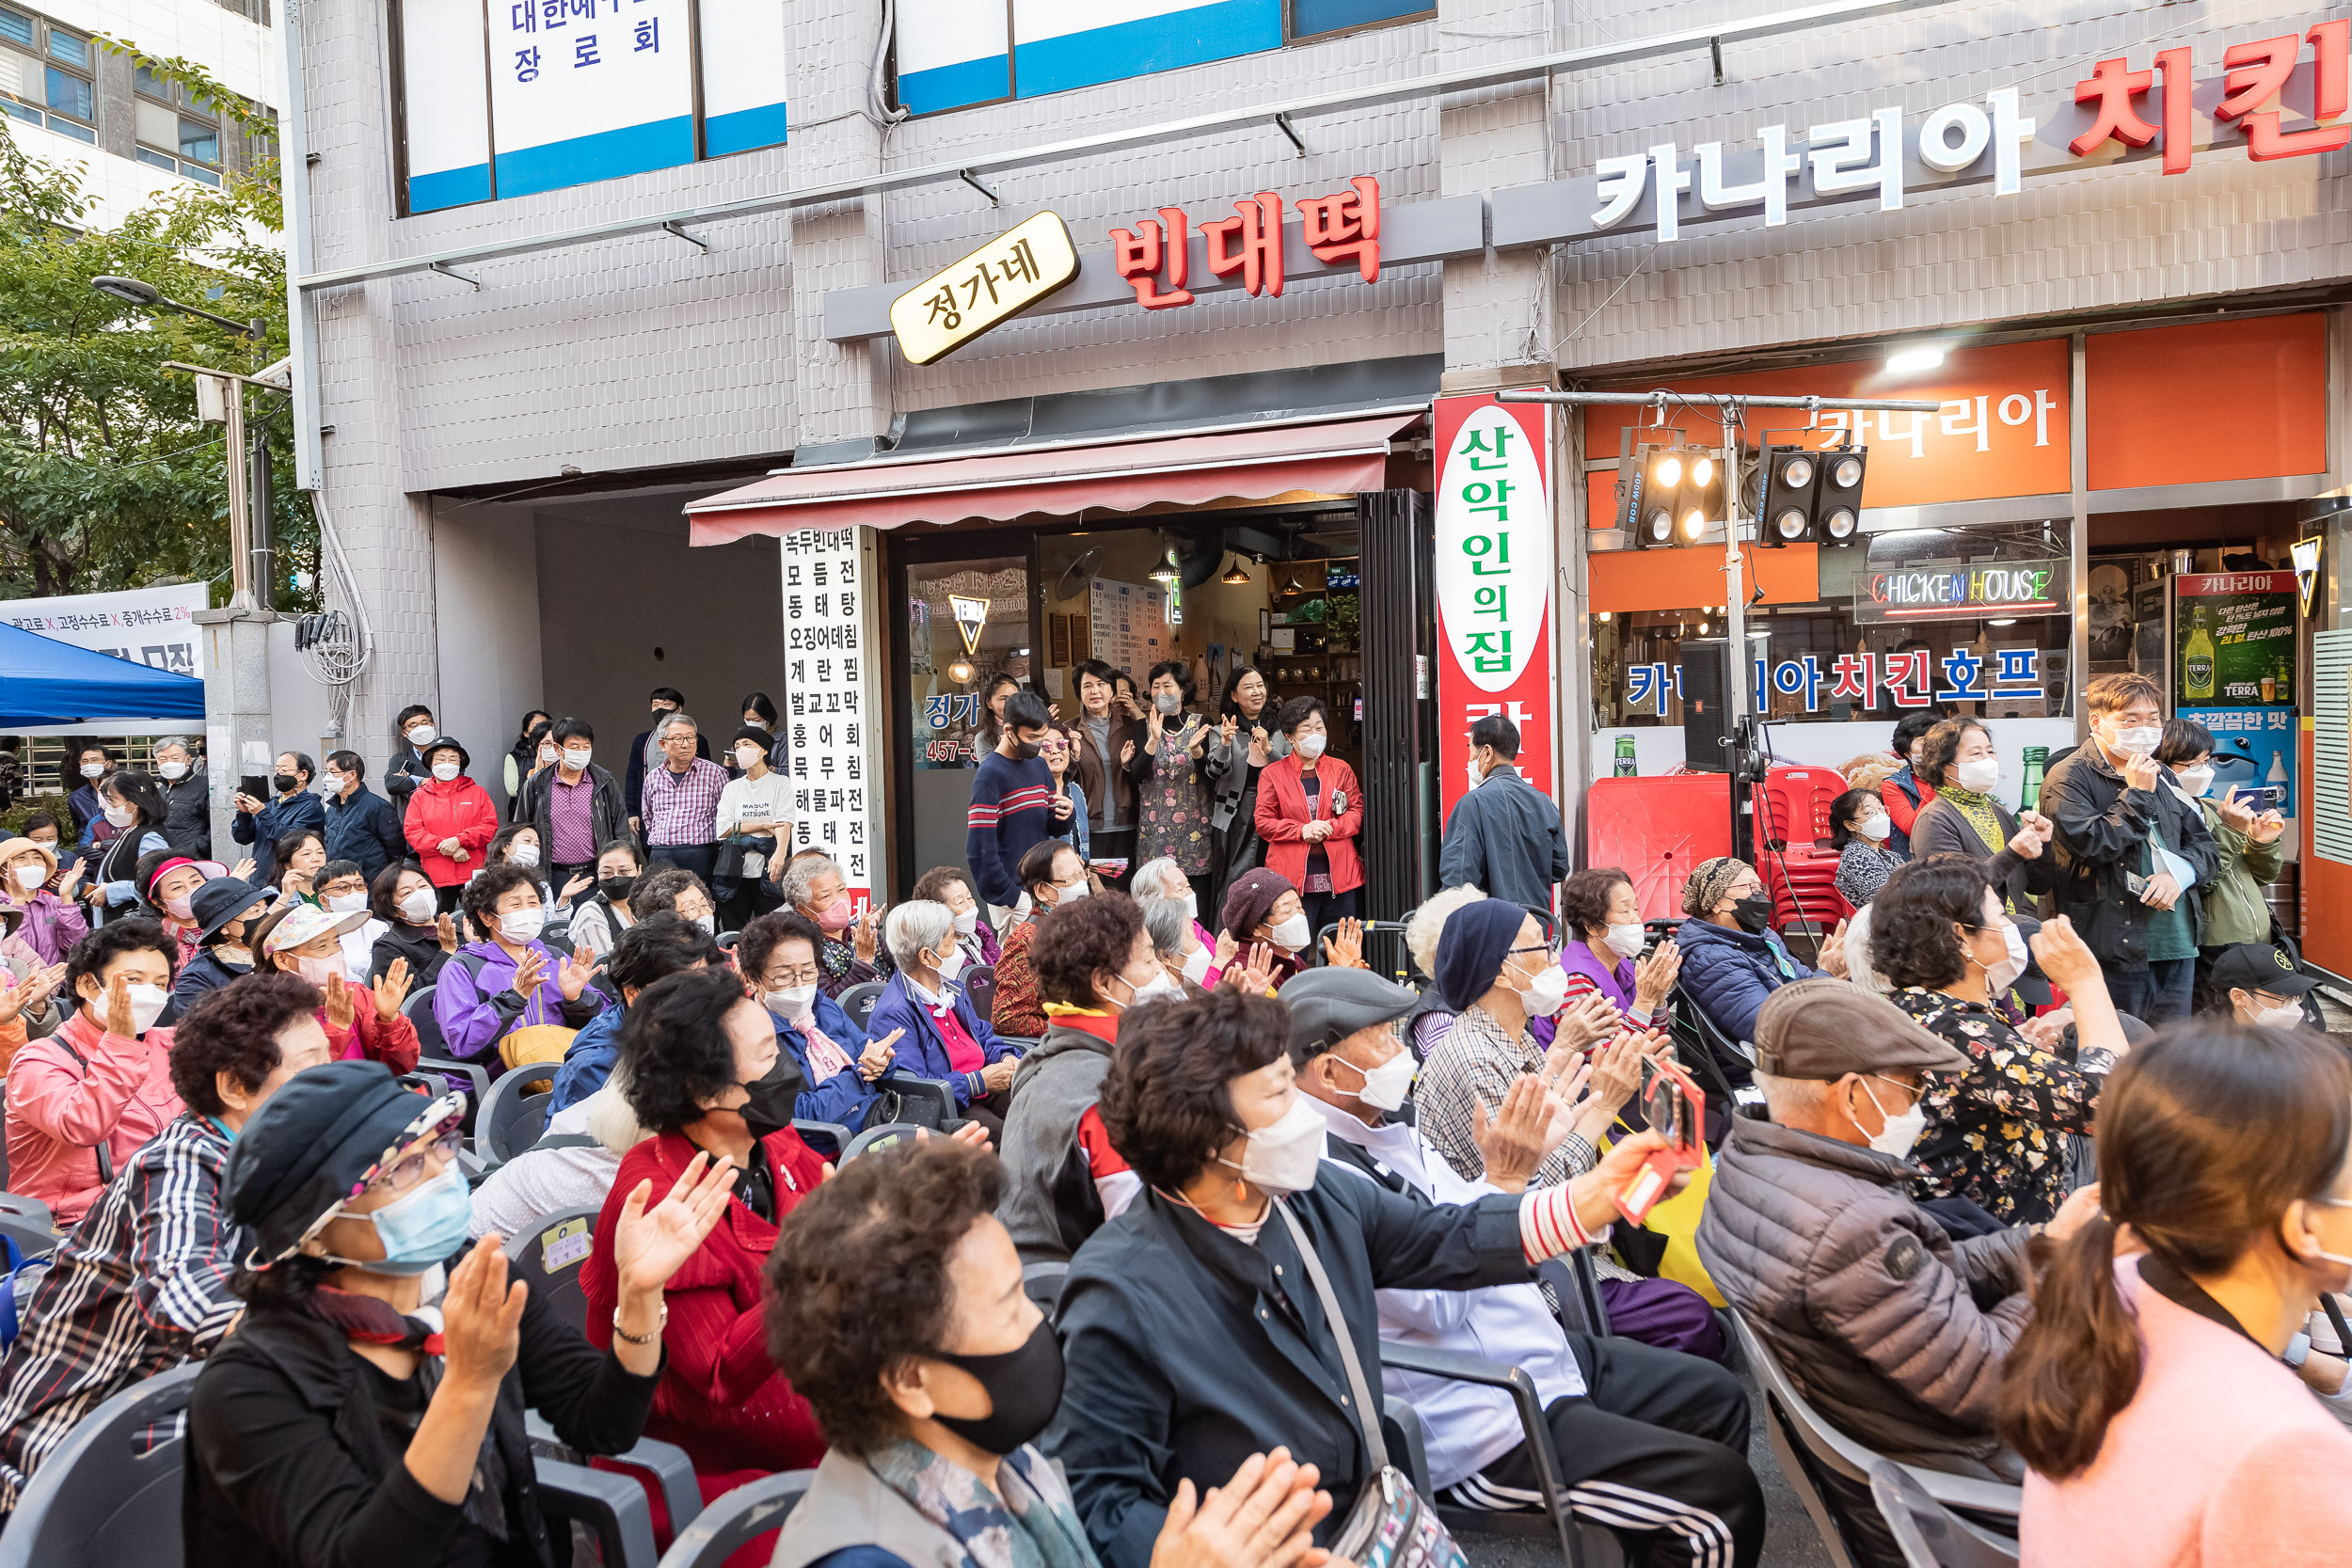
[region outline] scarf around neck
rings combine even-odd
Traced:
[[[998,1492],[992,1492],[972,1472],[909,1439],[898,1439],[866,1455],[865,1462],[877,1479],[960,1544],[961,1568],[1099,1568],[1064,1482],[1035,1449],[1025,1446],[1004,1458],[998,1466]]]
[[[1990,853],[1996,854],[2006,847],[2007,838],[2002,830],[1996,805],[1992,796],[1968,790],[1953,784],[1941,787],[1937,797],[1951,803],[1972,828]]]

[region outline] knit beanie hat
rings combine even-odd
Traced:
[[[1459,1013],[1493,987],[1530,911],[1509,900],[1489,898],[1472,902],[1453,912],[1446,921],[1438,945],[1436,979],[1449,1007]]]
[[[1296,891],[1293,884],[1278,872],[1263,867],[1251,870],[1234,881],[1226,897],[1221,913],[1222,929],[1245,944],[1284,894]]]

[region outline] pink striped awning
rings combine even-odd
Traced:
[[[1382,489],[1391,436],[1422,417],[1416,412],[1377,417],[967,453],[878,459],[806,470],[788,470],[688,505],[691,545],[720,545],[748,536],[858,525],[888,529],[917,521],[949,524],[970,519],[1004,520],[1039,513],[1128,512],[1156,503],[1196,504],[1227,499],[1263,499],[1296,491],[1342,494]]]

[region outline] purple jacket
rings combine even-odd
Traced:
[[[1570,995],[1580,994],[1581,989],[1573,984],[1575,977],[1581,976],[1622,1011],[1632,1008],[1636,975],[1633,961],[1620,958],[1613,967],[1584,941],[1571,939],[1564,943],[1560,958],[1561,967],[1571,977]]]
[[[63,962],[69,953],[88,932],[87,918],[78,901],[62,900],[54,893],[42,891],[23,906],[26,912],[18,934],[48,965]]]
[[[433,1011],[450,1055],[462,1059],[495,1058],[500,1041],[518,1026],[544,1024],[578,1028],[604,1008],[607,998],[594,986],[584,989],[578,1003],[565,1004],[559,982],[560,956],[550,954],[537,942],[530,944],[545,958],[542,978],[528,998],[512,990],[517,965],[498,943],[479,942],[467,944],[444,965],[434,990]]]

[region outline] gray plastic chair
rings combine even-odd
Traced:
[[[814,1482],[817,1471],[810,1469],[776,1473],[739,1486],[710,1502],[690,1525],[675,1535],[672,1547],[660,1557],[659,1568],[718,1568],[729,1556],[762,1534],[780,1528]]]
[[[1904,1556],[1907,1568],[2016,1568],[2020,1554],[2015,1541],[2001,1540],[1950,1512],[1929,1494],[1904,1466],[1891,1460],[1882,1460],[1871,1469],[1871,1495]]]
[[[189,1363],[134,1386],[99,1405],[81,1420],[26,1485],[0,1543],[0,1568],[107,1568],[134,1562],[144,1568],[176,1568],[183,1561],[182,1500],[186,1407],[200,1364]]]
[[[510,1261],[510,1277],[526,1283],[531,1292],[563,1314],[576,1330],[584,1334],[589,1313],[581,1278],[583,1265],[593,1251],[595,1230],[601,1210],[596,1206],[560,1211],[538,1218],[526,1231],[506,1239],[505,1249]]]
[[[942,1131],[951,1130],[962,1120],[958,1112],[952,1087],[946,1082],[905,1075],[894,1072],[877,1083],[878,1087],[897,1092],[900,1098],[900,1120]]]
[[[681,1448],[657,1439],[644,1438],[628,1450],[609,1457],[612,1462],[644,1468],[651,1474],[660,1490],[674,1536],[698,1516],[704,1505],[691,1460]],[[581,1456],[563,1443],[548,1421],[535,1410],[525,1410],[526,1431],[535,1455],[579,1464]]]
[[[910,1122],[895,1122],[868,1128],[855,1136],[841,1152],[839,1163],[844,1164],[872,1148],[892,1145],[930,1130]]]
[[[657,1568],[660,1558],[655,1540],[649,1501],[640,1481],[635,1477],[535,1454],[534,1476],[541,1511],[548,1523],[552,1539],[562,1540],[564,1522],[579,1522],[596,1541],[603,1568]]]
[[[835,999],[849,1018],[861,1031],[865,1030],[874,1007],[885,987],[885,982],[868,981],[846,988]]]
[[[0,1235],[14,1243],[21,1257],[28,1260],[54,1251],[63,1234],[56,1228],[51,1211],[43,1201],[28,1196],[0,1192]]]
[[[476,1117],[476,1138],[493,1165],[504,1164],[531,1148],[544,1133],[551,1103],[552,1088],[530,1092],[534,1073],[543,1068],[551,1070],[553,1064],[537,1064],[513,1069],[491,1085]]]
[[[1729,1314],[1735,1338],[1764,1397],[1768,1433],[1776,1461],[1810,1515],[1836,1568],[1854,1568],[1833,1507],[1808,1470],[1808,1462],[1865,1488],[1872,1486],[1872,1471],[1882,1463],[1896,1464],[1838,1431],[1814,1410],[1794,1386],[1785,1369],[1736,1308]],[[1897,1465],[1937,1504],[2014,1520],[2022,1508],[2021,1487],[1900,1465]]]

